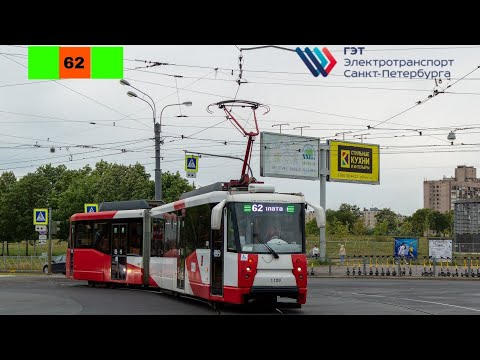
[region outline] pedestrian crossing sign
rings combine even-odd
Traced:
[[[46,209],[36,208],[38,209],[34,209],[33,216],[33,224],[36,225],[48,225],[48,209]]]
[[[84,212],[87,213],[91,213],[98,212],[98,204],[84,204]]]
[[[185,158],[185,171],[188,172],[198,172],[198,156],[190,155],[186,155]]]

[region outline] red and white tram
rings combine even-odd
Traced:
[[[211,302],[241,304],[257,300],[263,303],[275,303],[279,297],[293,298],[298,305],[305,304],[307,292],[307,264],[305,242],[305,210],[308,204],[315,210],[318,226],[325,226],[325,213],[321,207],[307,203],[302,194],[284,194],[274,192],[273,187],[253,182],[245,188],[230,187],[228,183],[217,183],[184,194],[180,200],[150,209],[126,210],[76,214],[71,217],[71,234],[67,259],[67,277],[88,281],[90,285],[102,283],[113,285],[118,284],[141,285],[205,299]]]

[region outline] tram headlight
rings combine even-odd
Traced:
[[[246,267],[246,270],[247,272],[251,272],[251,268],[250,267]]]
[[[297,269],[298,272],[301,272],[302,270],[301,266],[300,268],[299,266]]]

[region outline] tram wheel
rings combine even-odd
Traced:
[[[91,288],[95,287],[95,282],[91,281],[88,281],[88,287],[93,287]]]

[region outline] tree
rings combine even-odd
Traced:
[[[401,236],[410,236],[414,235],[413,226],[411,221],[407,219],[405,219],[400,225],[398,235]]]
[[[359,218],[361,218],[361,213],[359,207],[355,205],[351,205],[346,203],[342,203],[344,204],[341,204],[339,210],[336,212],[335,217],[337,219],[343,224],[347,224],[349,232],[352,232],[353,230],[354,225]]]
[[[397,230],[398,223],[397,219],[397,215],[392,210],[388,208],[383,208],[385,209],[380,210],[375,216],[377,223],[386,224],[387,230],[386,234],[383,235],[394,235]],[[381,225],[384,226],[386,225]]]
[[[37,173],[29,173],[22,178],[10,187],[9,191],[4,194],[0,208],[0,216],[7,224],[7,231],[6,235],[9,241],[19,241],[33,238],[36,234],[34,230],[33,221],[33,208],[44,208],[48,206],[48,198],[51,188],[49,181],[42,175]],[[27,243],[26,253],[28,256],[28,241]]]
[[[13,172],[3,172],[0,178],[0,209],[6,209],[7,204],[4,200],[4,195],[9,192],[11,188],[16,182],[16,178]],[[7,243],[7,256],[8,254],[8,241],[14,238],[12,237],[11,227],[6,219],[0,216],[0,234],[2,234],[1,242],[2,240],[2,257],[5,252],[5,243]]]
[[[435,231],[438,236],[438,234],[442,235],[449,230],[450,226],[450,217],[448,213],[441,213],[438,211],[434,210],[428,215],[428,219],[429,223],[430,224],[429,229]]]
[[[362,216],[359,207],[355,205],[351,205],[343,202],[337,211],[330,209],[326,209],[326,217],[327,227],[329,223],[331,227],[336,219],[339,223],[347,226],[347,233],[353,233],[354,226],[358,219],[361,219]]]
[[[432,210],[427,208],[423,208],[425,209],[421,209],[417,210],[413,215],[412,213],[411,220],[414,234],[417,235],[421,236],[430,229],[429,218],[429,214],[430,214]]]
[[[34,208],[52,208],[52,221],[61,221],[60,232],[56,235],[62,240],[68,237],[69,219],[72,214],[84,212],[84,203],[100,203],[106,201],[119,201],[139,199],[150,200],[154,198],[154,182],[141,164],[125,165],[110,163],[102,160],[96,164],[94,170],[89,165],[77,170],[69,170],[63,165],[56,167],[49,165],[40,166],[35,172],[26,175],[17,181],[13,173],[3,173],[0,177],[0,232],[2,241],[7,241],[7,251],[8,253],[8,242],[33,239],[37,234],[34,230],[32,218]],[[169,172],[162,173],[162,188],[165,202],[177,201],[182,193],[194,189],[178,171],[174,174]]]
[[[333,223],[334,219],[335,219],[336,211],[331,209],[327,209],[325,213],[326,215],[326,224]]]
[[[166,172],[162,172],[162,181],[163,201],[167,203],[178,200],[182,194],[182,193],[194,190],[193,186],[189,184],[188,180],[182,177],[178,171],[174,174],[168,171]]]
[[[1,176],[0,177],[0,198],[3,194],[3,193],[7,192],[13,184],[17,181],[15,176],[13,172],[3,172]]]
[[[313,218],[306,223],[306,227],[305,232],[306,230],[306,235],[314,235],[319,236],[320,232],[315,218]]]
[[[450,211],[446,213],[448,219],[449,225],[449,227],[446,232],[446,235],[453,235],[454,231],[454,210],[450,210]]]
[[[90,175],[92,177],[91,182],[93,186],[93,191],[94,197],[91,201],[99,202],[114,201],[120,201],[138,199],[153,199],[153,195],[150,175],[146,173],[144,166],[137,163],[134,165],[109,164],[103,160],[96,164],[95,168]]]
[[[374,230],[374,235],[379,236],[385,236],[389,235],[389,225],[387,220],[383,220],[385,221],[377,221]]]
[[[360,218],[358,218],[355,222],[352,229],[352,234],[357,235],[364,235],[368,234],[368,230],[365,225],[365,223],[362,217]]]
[[[332,235],[345,236],[349,234],[348,226],[347,224],[343,224],[342,222],[335,218],[333,222],[334,223],[328,224],[326,229],[328,233]]]

